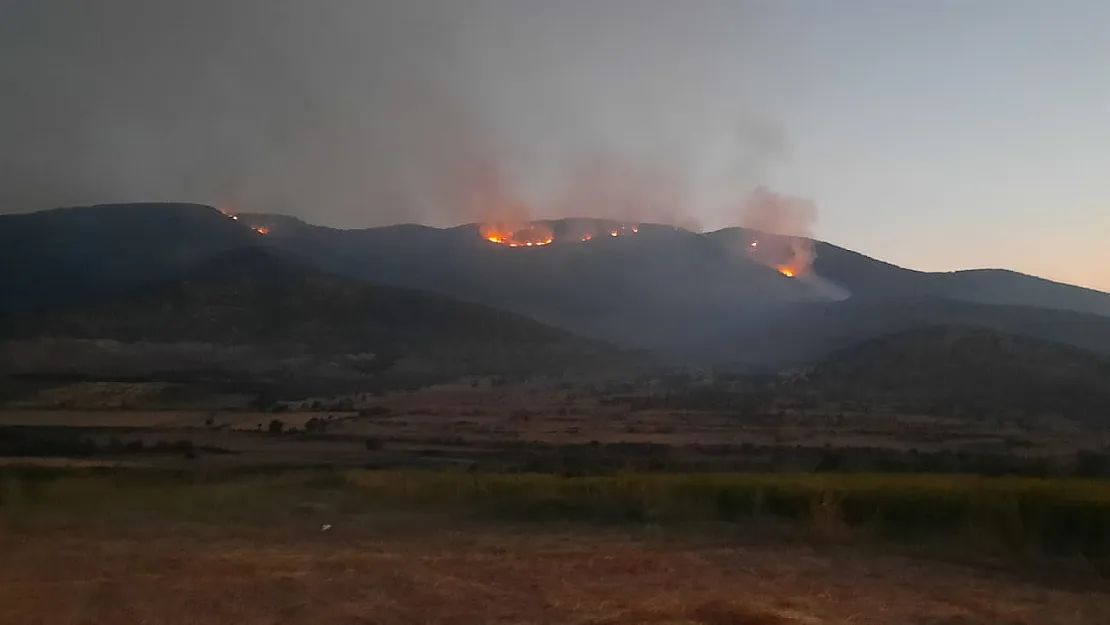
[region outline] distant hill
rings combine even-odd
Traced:
[[[885,334],[924,325],[952,323],[985,327],[1105,352],[1110,341],[1110,295],[1001,270],[929,273],[910,270],[823,242],[815,242],[815,273],[794,280],[753,256],[751,242],[775,245],[775,237],[738,227],[700,234],[666,226],[583,219],[538,222],[551,233],[551,245],[512,248],[485,240],[476,225],[444,229],[415,225],[349,230],[315,226],[287,216],[243,214],[236,221],[209,207],[183,204],[134,204],[61,209],[0,218],[0,261],[17,269],[0,275],[0,310],[53,309],[159,280],[170,280],[196,264],[231,251],[259,247],[280,251],[285,258],[374,285],[414,289],[522,315],[578,335],[633,348],[649,349],[685,360],[725,360],[763,368],[808,364],[836,349]]]
[[[905,298],[900,299],[853,299],[835,303],[793,306],[759,325],[740,327],[727,338],[721,337],[716,346],[722,356],[727,353],[736,361],[756,366],[795,367],[820,360],[833,351],[883,336],[923,327],[946,325],[973,327],[1019,335],[1110,355],[1110,319],[1102,316],[1034,307],[989,305],[930,297]]]
[[[228,218],[214,208],[201,204],[120,204],[56,209],[26,214],[0,215],[0,287],[0,311],[50,306],[74,302],[109,291],[120,291],[148,281],[167,277],[192,264],[228,251],[259,244],[260,236],[244,224]]]
[[[280,218],[244,214],[244,220],[270,227],[270,241],[320,266],[370,282],[416,288],[509,310],[582,334],[637,347],[664,349],[689,348],[717,333],[787,303],[825,300],[808,286],[746,257],[743,252],[709,244],[701,235],[669,227],[644,225],[635,234],[610,235],[621,223],[580,219],[544,222],[554,232],[554,244],[536,248],[510,248],[483,240],[475,225],[438,229],[410,225],[360,230],[334,230]],[[583,233],[596,235],[584,242]]]
[[[408,289],[373,286],[303,266],[270,250],[252,247],[225,253],[179,272],[176,278],[158,281],[122,294],[114,294],[51,313],[9,318],[0,331],[0,339],[22,341],[67,339],[109,341],[126,345],[209,344],[232,350],[239,348],[260,348],[288,362],[334,356],[329,365],[372,374],[397,366],[425,368],[430,374],[557,374],[569,370],[594,370],[628,361],[626,357],[604,344],[580,339],[568,333],[510,313]]]
[[[931,292],[940,297],[987,304],[1018,306],[1032,306],[1110,316],[1110,295],[1104,292],[1051,281],[1007,270],[993,269],[979,269],[931,274],[933,282]]]
[[[994,305],[1046,308],[1110,316],[1110,294],[1095,290],[1056,282],[1007,270],[995,269],[979,269],[950,272],[924,272],[903,268],[826,242],[816,241],[814,270],[820,276],[847,289],[855,300],[918,300],[929,297]],[[742,228],[729,228],[707,234],[709,238],[735,245],[737,241],[751,240],[757,234]]]
[[[934,326],[913,329],[878,338],[833,353],[807,375],[804,387],[827,398],[877,400],[911,409],[967,416],[1018,417],[1055,415],[1097,422],[1110,420],[1110,358],[1079,349],[986,329],[955,326]]]

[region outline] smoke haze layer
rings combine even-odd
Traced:
[[[767,175],[767,164],[782,157],[782,129],[757,111],[773,110],[785,98],[790,54],[776,27],[776,11],[760,4],[701,2],[680,6],[665,0],[564,1],[514,0],[299,1],[263,0],[173,2],[154,0],[1,0],[0,10],[0,78],[9,96],[0,100],[0,212],[115,201],[198,201],[242,211],[286,213],[331,226],[352,227],[407,222],[447,225],[492,219],[514,220],[582,215],[700,227],[731,225],[725,209]]]

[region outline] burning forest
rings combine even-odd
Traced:
[[[483,224],[478,228],[482,238],[492,243],[514,248],[519,247],[536,247],[548,245],[554,242],[554,236],[550,226],[542,222],[531,222],[522,226],[499,224]]]
[[[608,222],[601,222],[588,227],[572,226],[563,228],[558,236],[551,222],[543,221],[534,221],[521,224],[485,223],[479,225],[478,230],[482,239],[491,243],[513,248],[526,248],[547,246],[558,241],[588,243],[597,240],[625,237],[638,234],[640,230],[639,224],[632,224]]]

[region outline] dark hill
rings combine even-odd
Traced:
[[[204,205],[119,205],[56,210],[0,218],[0,259],[7,270],[0,277],[1,311],[78,304],[108,292],[118,293],[145,283],[174,278],[188,267],[232,250],[264,246],[319,269],[375,285],[414,289],[515,313],[579,334],[631,347],[663,350],[687,357],[737,361],[764,368],[810,362],[838,348],[881,335],[923,325],[952,323],[983,327],[1101,350],[1110,345],[1110,295],[1003,271],[973,271],[945,274],[910,271],[827,243],[817,242],[816,278],[790,279],[752,258],[748,244],[753,237],[767,237],[738,227],[705,234],[643,223],[638,232],[607,236],[622,224],[587,218],[545,222],[555,236],[552,245],[514,249],[484,241],[475,225],[444,229],[413,225],[354,230],[318,227],[288,216],[242,215],[237,222]],[[267,226],[270,234],[261,237],[250,226]]]
[[[1110,359],[1079,349],[986,329],[955,326],[933,326],[896,333],[835,352],[808,374],[804,387],[827,398],[876,400],[911,410],[991,417],[1063,416],[1101,423],[1110,417]]]
[[[412,226],[343,231],[246,214],[248,222],[270,225],[272,242],[324,268],[375,283],[412,287],[512,311],[585,335],[638,347],[689,348],[726,329],[768,313],[780,304],[823,300],[807,286],[728,248],[708,244],[702,235],[663,226],[643,225],[638,233],[611,237],[607,232],[620,224],[598,220],[563,220],[547,223],[554,231],[555,243],[537,248],[510,248],[483,240],[474,225],[440,229]],[[582,241],[583,232],[597,233],[589,242]]]
[[[514,314],[407,289],[373,286],[312,269],[263,248],[247,248],[226,253],[188,268],[175,279],[159,281],[128,292],[50,314],[17,318],[5,324],[3,339],[108,339],[130,344],[172,344],[195,343],[273,348],[286,355],[356,354],[391,362],[410,357],[444,362],[443,370],[490,373],[535,372],[558,373],[567,369],[587,369],[621,361],[614,350]]]
[[[121,291],[149,281],[167,277],[190,265],[228,251],[258,244],[261,237],[244,224],[228,218],[214,208],[193,204],[114,204],[57,209],[26,214],[0,215],[0,296],[0,311],[26,309],[75,302],[109,291]]]
[[[1099,291],[1051,281],[1007,270],[993,269],[979,269],[946,273],[930,274],[933,281],[931,292],[937,296],[979,303],[1018,306],[1032,306],[1110,316],[1110,295]]]
[[[834,351],[883,336],[923,327],[952,325],[984,329],[1024,336],[1110,355],[1110,319],[1097,315],[1023,306],[1001,306],[926,297],[906,297],[889,300],[852,298],[846,301],[826,304],[794,306],[759,326],[740,328],[729,338],[718,343],[721,353],[733,354],[736,360],[752,365],[790,367],[818,361]]]

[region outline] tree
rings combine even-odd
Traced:
[[[268,430],[271,435],[280,435],[283,433],[285,425],[284,422],[278,419],[274,419],[269,422]]]

